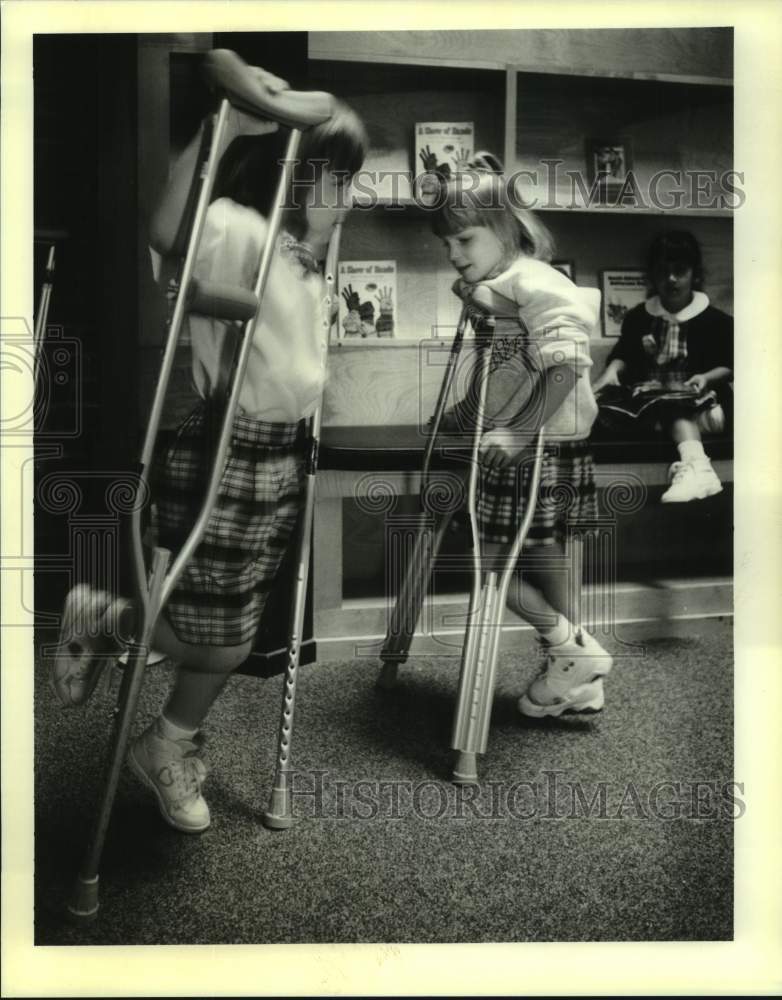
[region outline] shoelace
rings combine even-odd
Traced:
[[[189,748],[180,759],[174,759],[168,762],[159,770],[158,775],[168,790],[173,803],[178,806],[185,805],[190,801],[200,795],[201,787],[207,775],[206,767],[201,759],[197,755],[197,746],[193,744],[186,744]],[[165,771],[168,771],[168,781],[163,776]]]
[[[543,641],[540,642],[541,652],[545,654],[545,659],[539,675],[544,676],[548,671],[550,666],[553,665],[557,658],[572,657],[573,653],[553,652]],[[575,635],[574,640],[575,644],[583,648],[585,644],[582,631],[578,631]],[[563,668],[563,672],[567,672],[573,664],[566,664]]]
[[[671,483],[673,484],[682,481],[686,476],[690,474],[692,467],[689,463],[681,462],[674,462],[671,467]]]

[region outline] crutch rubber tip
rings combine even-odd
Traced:
[[[289,790],[285,788],[276,788],[272,790],[271,800],[268,808],[262,815],[262,821],[265,827],[274,830],[284,830],[289,828],[294,822],[292,814]]]
[[[398,664],[395,662],[384,662],[382,666],[376,682],[376,686],[381,689],[387,691],[395,688],[398,678]]]
[[[88,879],[79,876],[74,885],[70,900],[67,906],[68,913],[74,920],[85,921],[96,919],[99,907],[98,895],[99,891],[99,881],[98,876]]]
[[[452,775],[452,782],[455,784],[478,784],[477,761],[477,754],[470,752],[458,751],[456,757]]]

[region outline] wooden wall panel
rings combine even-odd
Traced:
[[[699,76],[730,79],[733,71],[731,28],[678,28],[674,29],[618,28],[614,29],[590,29],[407,31],[310,32],[309,58],[344,58],[370,60],[431,60],[435,62],[470,63],[499,66],[509,63],[528,69],[562,73],[584,72],[617,75],[637,73]]]
[[[475,127],[475,148],[488,149],[502,156],[504,139],[505,81],[504,74],[394,66],[359,66],[337,62],[327,63],[312,62],[310,66],[309,85],[316,89],[325,89],[350,104],[365,123],[370,138],[370,151],[357,182],[358,192],[375,192],[382,198],[408,199],[411,194],[409,179],[420,172],[421,164],[414,159],[414,125],[420,121],[471,121]],[[399,179],[379,177],[384,172],[395,174]]]
[[[589,188],[586,147],[589,140],[616,140],[629,144],[632,167],[641,197],[640,206],[653,208],[674,204],[670,199],[671,192],[690,189],[687,178],[654,177],[660,171],[716,171],[718,178],[733,168],[732,130],[733,116],[731,88],[711,88],[647,82],[545,77],[537,74],[519,76],[517,102],[515,168],[528,172],[521,180],[520,192],[530,205],[550,203],[552,184],[556,189],[558,206],[582,205],[583,197],[568,174],[575,171]],[[678,202],[683,209],[694,203],[687,194]]]
[[[326,426],[424,425],[433,412],[450,350],[450,344],[444,342],[424,341],[384,346],[343,344],[332,346],[329,357],[329,377],[324,402],[323,421]],[[464,375],[456,377],[454,389],[464,393],[471,347],[465,345],[459,371]]]

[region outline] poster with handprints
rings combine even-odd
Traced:
[[[416,187],[418,197],[425,202],[436,195],[438,176],[447,179],[464,170],[474,151],[474,127],[472,122],[423,122],[415,124],[415,158],[413,174],[417,178]]]
[[[372,261],[341,261],[338,270],[339,292],[339,338],[347,340],[376,340],[394,337],[397,313],[396,261],[392,260]]]

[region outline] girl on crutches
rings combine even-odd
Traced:
[[[174,686],[159,718],[129,747],[128,766],[154,795],[164,819],[180,832],[199,833],[210,825],[210,813],[200,789],[206,773],[195,736],[231,674],[249,656],[264,604],[295,528],[303,500],[305,421],[317,408],[324,383],[331,304],[320,269],[330,240],[350,205],[344,189],[362,163],[368,143],[362,123],[348,107],[332,100],[328,117],[302,132],[250,348],[219,489],[202,540],[180,574],[154,630],[152,644],[178,664]],[[194,278],[203,288],[231,286],[252,289],[270,230],[269,220],[287,140],[278,129],[261,128],[262,135],[238,135],[222,156],[195,263]],[[191,308],[189,323],[194,381],[202,400],[179,428],[175,440],[159,464],[154,484],[159,545],[176,553],[193,525],[214,459],[214,433],[232,371],[235,324]],[[74,656],[70,672],[65,650],[54,665],[54,686],[64,704],[79,704],[88,698],[107,659],[82,638],[81,656]],[[176,169],[151,226],[153,247],[168,254],[187,198],[190,169]],[[262,71],[241,65],[235,57],[226,63],[240,95],[262,89],[285,105],[286,83]],[[80,609],[65,607],[63,634],[67,641],[67,621],[122,613],[111,596],[76,590]],[[195,162],[198,137],[182,156],[184,161]]]
[[[480,387],[481,365],[475,365],[472,388],[463,402],[444,414],[440,431],[474,429],[480,399],[484,432],[479,440],[480,480],[476,503],[477,525],[485,559],[502,560],[515,540],[530,492],[533,464],[531,454],[542,426],[545,445],[541,464],[539,497],[525,541],[525,551],[535,550],[534,560],[520,561],[515,587],[508,589],[507,607],[534,626],[546,655],[544,666],[519,700],[519,712],[530,717],[558,716],[564,712],[598,712],[604,705],[603,678],[611,669],[612,659],[580,624],[579,617],[581,579],[562,572],[565,524],[591,520],[596,516],[594,471],[585,441],[597,412],[589,381],[589,333],[597,317],[576,286],[548,263],[552,250],[551,237],[535,216],[520,207],[497,159],[490,154],[477,154],[468,171],[444,182],[433,219],[433,231],[440,237],[459,276],[453,289],[468,307],[479,342],[483,336],[490,354],[487,385]]]

